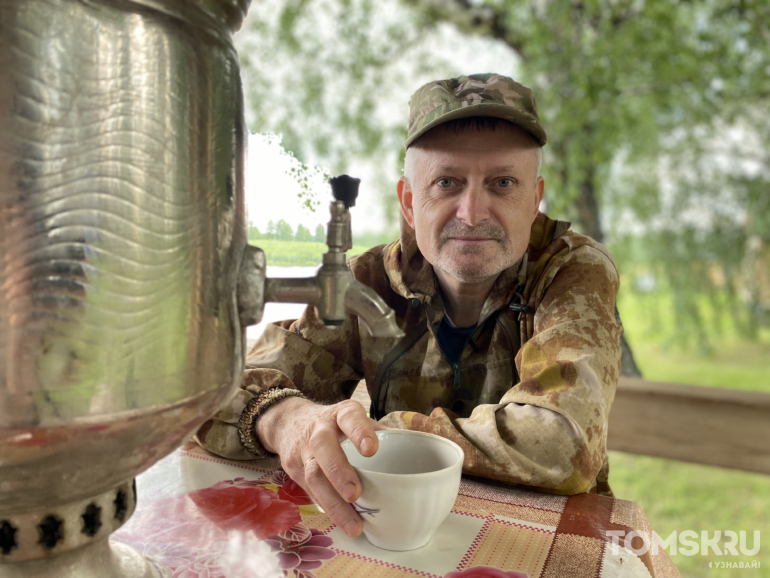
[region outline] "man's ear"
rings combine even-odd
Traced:
[[[397,193],[402,214],[410,227],[414,229],[413,195],[410,184],[405,177],[401,177],[397,184]]]
[[[536,200],[532,217],[534,223],[534,220],[537,216],[539,209],[541,203],[544,195],[544,180],[542,176],[538,176],[536,183]]]

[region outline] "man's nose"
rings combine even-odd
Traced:
[[[475,226],[489,218],[489,198],[482,184],[470,183],[459,197],[456,217],[470,226]]]

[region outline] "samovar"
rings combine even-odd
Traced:
[[[316,278],[265,280],[265,253],[247,245],[243,174],[245,129],[238,62],[231,38],[244,19],[250,0],[0,0],[0,577],[72,578],[153,577],[163,573],[124,545],[110,543],[107,537],[131,516],[137,500],[133,477],[179,446],[233,393],[243,369],[246,325],[260,321],[265,300],[313,303],[331,326],[353,313],[376,335],[399,336],[392,312],[376,294],[353,279],[344,259],[350,244],[349,207],[354,199],[347,179],[339,180],[328,231],[329,250]]]

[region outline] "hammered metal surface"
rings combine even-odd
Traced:
[[[246,240],[243,194],[243,111],[237,58],[231,42],[231,30],[239,26],[248,3],[243,0],[155,1],[0,0],[0,512],[16,512],[65,503],[99,493],[137,474],[181,443],[231,392],[242,370],[243,338],[235,303],[237,270]]]

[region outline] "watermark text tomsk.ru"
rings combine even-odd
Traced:
[[[651,537],[647,532],[640,531],[606,530],[606,536],[612,541],[612,555],[618,555],[621,545],[629,551],[638,556],[642,556],[652,549],[652,555],[657,555],[662,547],[671,555],[679,555],[692,556],[697,554],[706,555],[711,551],[718,556],[728,555],[735,556],[753,556],[760,552],[760,531],[753,530],[753,543],[749,548],[747,531],[723,531],[716,530],[711,534],[707,531],[701,531],[699,535],[696,531],[686,530],[681,532],[673,531],[667,538],[663,539],[654,530]],[[720,545],[723,535],[726,541]]]

